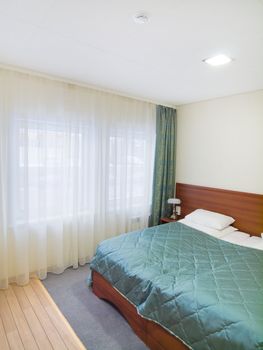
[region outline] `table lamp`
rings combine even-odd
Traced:
[[[169,198],[168,200],[168,204],[172,204],[173,206],[173,212],[171,216],[170,217],[170,218],[175,220],[177,217],[177,215],[180,215],[180,210],[179,208],[181,207],[177,208],[179,209],[177,212],[176,210],[176,206],[181,204],[181,200],[177,198]]]

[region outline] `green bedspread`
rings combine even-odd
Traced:
[[[160,324],[184,342],[190,348],[198,350],[242,350],[263,349],[263,251],[239,246],[218,239],[179,223],[170,223],[126,234],[104,241],[98,246],[97,251],[91,263],[91,269],[100,273],[136,307],[139,314]]]

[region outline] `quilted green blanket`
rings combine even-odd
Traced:
[[[98,246],[97,251],[91,263],[91,269],[100,273],[136,307],[139,314],[158,323],[184,342],[190,349],[203,350],[209,349],[218,350],[242,350],[263,349],[263,251],[239,246],[218,239],[179,223],[170,223],[126,234],[104,241]]]

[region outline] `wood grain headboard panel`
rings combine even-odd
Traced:
[[[231,216],[236,220],[233,225],[242,231],[255,235],[260,236],[260,233],[263,232],[263,195],[214,188],[178,183],[176,185],[176,197],[182,200],[181,208],[183,217],[198,208],[214,211]]]

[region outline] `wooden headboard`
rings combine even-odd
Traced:
[[[242,231],[250,233],[250,234],[260,236],[260,233],[263,232],[263,195],[214,188],[178,183],[176,185],[176,197],[182,199],[181,210],[181,216],[183,217],[198,208],[214,211],[231,216],[236,220],[233,225]]]

